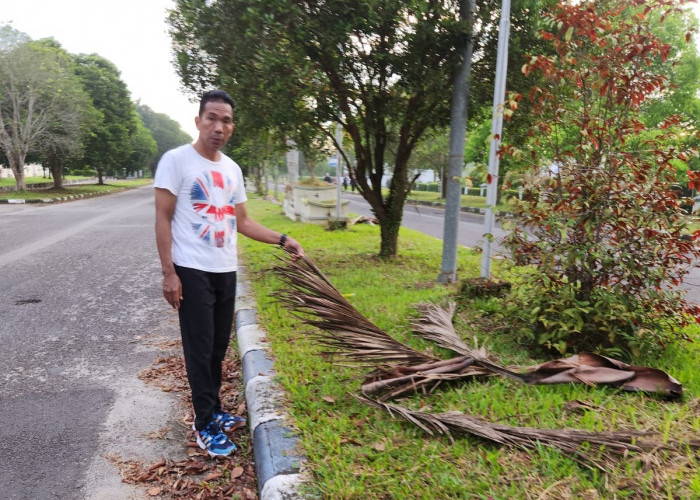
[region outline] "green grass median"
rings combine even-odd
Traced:
[[[490,444],[469,436],[430,436],[417,427],[357,401],[354,396],[368,370],[350,366],[340,357],[324,356],[324,350],[305,334],[307,328],[272,297],[281,284],[271,271],[281,250],[240,237],[243,260],[257,298],[260,322],[266,329],[272,346],[278,378],[288,394],[288,410],[296,426],[311,479],[310,492],[324,499],[566,498],[698,498],[700,494],[699,452],[689,446],[680,456],[661,451],[654,456],[634,455],[625,458],[609,473],[590,470],[558,452],[545,447],[528,452]],[[400,405],[432,412],[457,411],[502,424],[556,429],[660,431],[657,440],[691,440],[700,434],[700,362],[700,329],[692,328],[687,331],[697,342],[669,349],[662,359],[648,363],[667,371],[683,383],[686,393],[682,401],[669,402],[647,395],[581,385],[528,386],[498,376],[469,383],[445,384],[432,394],[420,394],[400,400]],[[440,349],[410,334],[409,324],[419,302],[441,302],[455,295],[457,286],[439,286],[434,282],[440,269],[442,241],[402,227],[399,242],[399,258],[389,263],[378,259],[379,227],[363,224],[332,232],[320,226],[293,222],[283,216],[281,206],[258,199],[248,201],[248,211],[258,222],[297,238],[304,246],[306,253],[355,308],[390,335],[418,350]],[[454,327],[469,345],[476,339],[503,365],[527,366],[545,361],[531,357],[526,349],[503,332],[507,319],[499,315],[499,304],[491,298],[459,303]],[[461,247],[458,256],[460,278],[478,277],[481,254]]]
[[[56,199],[76,195],[88,195],[88,196],[112,193],[120,190],[142,186],[152,183],[152,179],[146,178],[139,179],[119,180],[110,180],[104,184],[89,184],[67,185],[61,188],[48,187],[46,188],[18,191],[0,192],[0,199],[18,199],[33,200]]]

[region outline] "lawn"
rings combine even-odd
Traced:
[[[410,201],[436,202],[445,203],[445,199],[441,197],[440,193],[435,192],[415,191],[416,190],[410,192],[407,198]],[[486,197],[471,195],[461,195],[461,206],[479,208],[486,208]],[[496,211],[508,211],[512,210],[512,204],[508,201],[504,200],[496,206]]]
[[[42,177],[25,177],[25,184],[53,183],[53,180],[48,178]],[[0,186],[14,186],[16,183],[15,178],[11,177],[9,178],[4,178],[0,179]],[[65,180],[76,180],[85,179],[88,177],[82,176],[73,176],[69,175],[65,177]]]
[[[81,194],[86,195],[108,194],[120,190],[150,184],[153,180],[149,178],[140,178],[142,179],[120,180],[111,180],[103,185],[95,184],[85,184],[65,186],[62,188],[49,188],[21,191],[0,192],[0,199],[52,199]]]
[[[288,394],[288,410],[298,433],[307,462],[305,469],[311,477],[309,494],[322,498],[344,499],[561,498],[700,498],[699,452],[687,448],[682,452],[659,451],[651,455],[629,455],[607,473],[588,469],[555,450],[542,447],[530,452],[489,444],[470,436],[432,437],[411,424],[364,405],[353,398],[368,370],[347,365],[347,361],[322,355],[323,351],[305,332],[310,330],[274,299],[273,293],[281,284],[271,271],[280,250],[240,237],[242,259],[257,297],[260,323],[266,328],[274,353],[279,380]],[[437,412],[454,410],[503,424],[549,428],[583,429],[590,431],[634,429],[660,432],[656,439],[690,441],[700,434],[700,367],[699,328],[687,330],[697,342],[667,349],[662,359],[641,361],[667,371],[683,383],[686,396],[680,401],[670,402],[645,394],[626,393],[610,388],[590,388],[583,385],[528,386],[500,377],[440,387],[434,394],[413,396],[397,402],[412,409]],[[301,240],[307,254],[345,296],[364,315],[390,335],[418,350],[439,349],[412,335],[408,326],[417,303],[445,301],[456,293],[456,286],[435,285],[441,259],[441,241],[401,228],[398,259],[389,263],[375,258],[379,248],[379,226],[355,225],[344,231],[329,232],[323,227],[293,222],[283,216],[281,206],[251,198],[247,210],[258,221]],[[542,362],[502,331],[506,319],[498,316],[498,301],[481,299],[477,302],[460,302],[455,319],[456,329],[470,345],[475,338],[503,365],[525,366]],[[480,254],[460,247],[458,275],[462,278],[479,276]]]

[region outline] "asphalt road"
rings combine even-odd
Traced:
[[[404,215],[401,225],[435,237],[442,240],[444,229],[444,209],[441,208],[407,204],[404,208]],[[458,233],[458,244],[470,247],[481,247],[483,243],[484,225],[484,215],[461,212]],[[687,290],[687,297],[690,302],[700,305],[700,260],[692,266],[682,286]],[[344,191],[343,198],[350,201],[348,211],[359,215],[372,216],[370,205],[359,195]],[[504,254],[504,250],[498,244],[505,234],[497,222],[493,232],[494,236],[492,247],[492,255]]]
[[[7,499],[113,499],[138,498],[143,494],[122,483],[118,470],[107,457],[152,459],[167,456],[177,459],[184,452],[182,430],[176,421],[174,397],[141,382],[136,375],[164,353],[163,341],[178,338],[177,318],[160,296],[160,273],[153,234],[154,216],[152,188],[147,187],[112,195],[59,204],[43,205],[0,205],[0,420],[0,497]],[[145,437],[154,432],[166,433],[166,438],[155,440]]]

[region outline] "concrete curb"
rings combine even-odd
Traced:
[[[270,354],[270,348],[266,333],[257,323],[257,312],[256,303],[245,275],[245,269],[239,264],[237,275],[235,325],[243,376],[243,380],[252,440],[260,500],[288,500],[305,498],[299,492],[303,479],[299,469],[305,458],[298,452],[298,439],[290,428],[285,425],[286,416],[283,412],[284,400],[284,391],[275,380],[274,364]]]
[[[66,201],[70,201],[75,199],[88,198],[98,196],[105,194],[112,194],[110,193],[79,194],[53,198],[33,199],[0,199],[0,204],[25,204],[48,203],[53,203]]]

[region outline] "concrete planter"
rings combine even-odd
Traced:
[[[335,185],[319,186],[315,186],[299,184],[288,184],[285,189],[284,211],[286,216],[293,220],[312,223],[323,224],[336,218],[337,189]],[[349,200],[341,200],[341,219],[345,220],[347,217],[347,208],[349,204]]]

